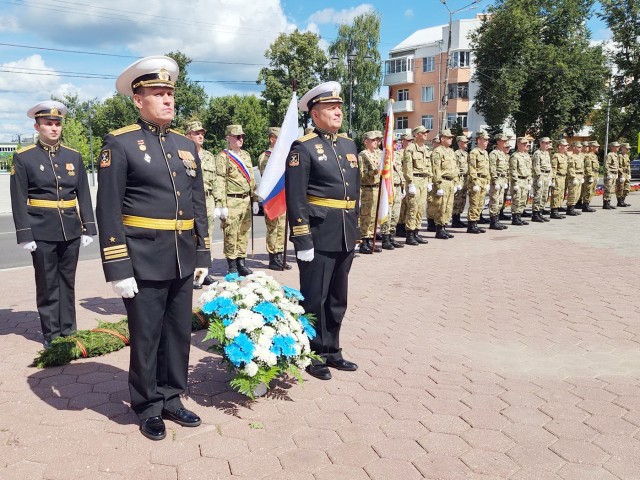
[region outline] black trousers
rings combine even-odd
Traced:
[[[37,249],[31,253],[35,272],[36,290],[36,301],[44,340],[50,342],[56,338],[73,334],[76,330],[75,291],[75,277],[80,245],[80,237],[69,241],[42,241],[36,240]]]
[[[310,262],[297,261],[300,273],[300,290],[305,299],[301,304],[307,312],[314,314],[316,318],[315,328],[317,333],[316,337],[310,341],[311,349],[325,360],[340,360],[342,356],[339,339],[341,324],[347,307],[348,289],[348,277],[354,256],[354,250],[347,252],[325,252],[315,250],[314,259]]]
[[[185,390],[187,386],[188,365],[191,333],[191,318],[193,287],[193,275],[185,278],[163,281],[136,280],[139,291],[133,298],[122,298],[127,311],[130,336],[130,355],[129,384],[131,407],[141,420],[154,416],[161,415],[163,409],[174,410],[182,407],[180,396]]]

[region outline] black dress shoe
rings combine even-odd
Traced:
[[[210,274],[208,274],[204,279],[202,285],[210,285],[216,282],[215,278]]]
[[[358,365],[356,363],[348,361],[344,359],[335,360],[331,360],[327,359],[326,364],[328,366],[339,370],[350,371],[354,371],[358,369]]]
[[[319,364],[315,365],[311,365],[306,367],[306,371],[312,376],[319,379],[324,380],[330,380],[332,377],[331,373],[328,367],[324,364]]]
[[[201,284],[197,282],[193,282],[193,288],[194,290],[198,290],[202,289],[202,285]]]
[[[182,407],[174,411],[173,412],[165,409],[162,412],[162,416],[167,419],[171,420],[176,423],[182,426],[189,427],[195,427],[201,425],[201,420],[199,416],[183,407]]]
[[[159,416],[153,416],[146,419],[142,420],[140,428],[141,433],[146,437],[152,440],[156,440],[156,441],[164,439],[166,435],[165,425],[163,419]]]

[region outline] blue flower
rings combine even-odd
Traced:
[[[260,314],[264,317],[267,324],[272,323],[277,317],[284,318],[283,312],[274,304],[270,302],[262,302],[252,308],[253,311]]]
[[[304,297],[299,290],[286,286],[282,286],[282,288],[285,294],[286,298],[290,299],[292,298],[297,300],[300,301],[304,300]]]
[[[299,320],[303,328],[304,333],[306,334],[309,339],[312,339],[316,337],[316,331],[314,327],[313,327],[305,316],[300,316]]]
[[[248,336],[244,333],[241,333],[235,337],[232,343],[226,346],[224,350],[227,358],[234,366],[238,367],[251,361],[255,349],[254,345]]]
[[[282,355],[286,357],[291,357],[296,355],[295,348],[296,340],[290,335],[276,335],[273,337],[271,351],[278,356]]]
[[[225,318],[229,319],[233,317],[238,310],[238,308],[235,304],[230,298],[222,297],[218,297],[213,300],[203,305],[202,311],[206,314],[214,314],[221,318]]]
[[[224,278],[225,281],[229,282],[237,280],[239,278],[239,274],[236,272],[232,273],[228,273]]]

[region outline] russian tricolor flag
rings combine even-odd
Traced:
[[[299,137],[298,126],[298,120],[297,97],[296,92],[293,92],[292,99],[286,113],[281,129],[280,134],[270,156],[262,177],[256,194],[263,199],[263,208],[266,216],[270,219],[274,219],[280,216],[286,212],[285,188],[285,172],[286,160],[293,142]]]

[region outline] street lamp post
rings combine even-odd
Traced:
[[[89,137],[90,149],[90,154],[91,176],[91,185],[95,187],[95,181],[94,158],[93,150],[92,131],[92,112],[89,107],[88,116]]]
[[[460,12],[476,8],[475,5],[482,0],[476,0],[465,6],[453,11],[450,10],[447,4],[447,0],[441,0],[441,2],[445,7],[449,13],[448,36],[445,70],[444,84],[442,100],[442,112],[441,131],[447,128],[447,118],[448,92],[448,81],[450,65],[450,56],[453,21],[453,15]]]

